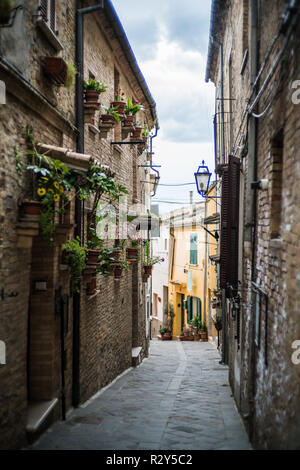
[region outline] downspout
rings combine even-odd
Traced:
[[[256,180],[256,172],[257,160],[256,156],[257,142],[257,121],[254,116],[250,116],[248,120],[248,166],[246,196],[246,217],[245,238],[244,238],[246,257],[251,258],[251,280],[254,281],[255,243],[255,229],[256,207],[256,192],[251,187],[251,183]],[[258,69],[258,4],[257,0],[250,0],[250,76],[251,86],[254,85]],[[250,338],[249,345],[250,349],[249,353],[248,390],[249,414],[249,429],[250,439],[252,439],[253,429],[254,403],[255,366],[254,347],[254,325],[251,321],[249,331]],[[255,88],[253,91],[256,92]]]
[[[104,8],[104,0],[102,0],[100,4],[81,9],[78,8],[76,14],[76,64],[78,73],[76,79],[76,94],[75,98],[76,114],[76,125],[78,130],[77,145],[77,153],[84,153],[84,115],[83,92],[84,60],[84,15],[97,11]],[[78,407],[80,402],[80,293],[73,293],[73,372],[72,395],[72,402],[74,407]],[[79,236],[82,244],[82,229],[83,225],[82,210],[83,212],[82,202],[76,197],[75,204],[75,237]],[[78,6],[82,3],[78,0],[77,4]]]
[[[153,145],[152,140],[156,137],[157,137],[158,130],[156,126],[155,129],[155,134],[151,136],[150,137],[150,168],[157,173],[157,178],[158,182],[155,186],[153,192],[153,194],[151,194],[151,197],[154,197],[156,194],[157,189],[160,178],[160,174],[158,170],[156,170],[153,166]]]

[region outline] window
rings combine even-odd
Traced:
[[[57,52],[63,50],[63,46],[58,38],[58,34],[56,22],[56,7],[57,5],[55,0],[40,0],[39,7],[40,16],[37,19],[37,25]]]
[[[190,237],[190,264],[193,265],[197,265],[197,238],[198,238],[197,234],[191,234]]]
[[[280,229],[282,213],[282,176],[283,154],[283,131],[281,130],[275,137],[271,143],[272,173],[271,174],[272,187],[271,210],[271,239],[276,239],[280,237]]]
[[[192,296],[188,296],[187,299],[187,305],[186,303],[187,309],[187,321],[190,325],[191,324],[194,316],[197,315],[201,318],[202,312],[201,303],[201,299]]]
[[[56,33],[56,9],[55,0],[40,0],[40,9],[43,20],[47,23],[48,27],[55,33]]]

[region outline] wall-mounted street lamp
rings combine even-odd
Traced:
[[[202,162],[202,166],[199,166],[199,167],[196,173],[194,173],[196,182],[197,190],[199,194],[203,197],[205,197],[205,195],[208,191],[211,177],[213,173],[210,173],[208,168],[205,164],[204,159]]]

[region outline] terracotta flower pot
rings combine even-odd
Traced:
[[[116,123],[115,119],[114,119],[113,115],[109,114],[102,114],[101,116],[101,120],[104,125],[108,125],[107,124],[111,125],[112,128]]]
[[[132,260],[136,260],[138,257],[138,248],[129,247],[126,251],[127,251],[127,259]]]
[[[164,341],[173,339],[172,338],[172,337],[170,333],[163,333],[165,334],[161,334],[161,339]]]
[[[124,127],[132,127],[135,121],[135,116],[127,116],[126,114],[124,121]]]
[[[25,200],[22,203],[22,207],[23,215],[26,217],[34,216],[37,217],[40,215],[42,207],[42,204],[39,202],[37,201]]]
[[[85,102],[88,103],[98,103],[98,101],[100,93],[98,91],[92,90],[86,90],[84,93],[85,98]]]
[[[194,341],[200,341],[201,337],[201,335],[199,334],[195,334],[194,337]]]
[[[116,261],[119,260],[119,259],[121,255],[122,251],[121,249],[118,249],[114,251],[111,255],[111,257],[115,259]]]
[[[142,128],[140,127],[134,127],[134,129],[132,133],[132,137],[135,138],[140,138],[140,136]]]
[[[119,115],[120,114],[124,114],[125,104],[125,102],[119,101],[114,101],[112,104],[113,107],[118,107],[117,111]]]
[[[94,295],[96,292],[96,277],[92,277],[90,281],[90,282],[87,283],[86,290],[86,294],[89,296]]]
[[[66,63],[62,58],[54,57],[45,57],[44,68],[45,74],[47,75],[54,81],[59,85],[64,85],[66,79],[67,67]]]
[[[98,264],[98,259],[100,255],[101,251],[100,250],[96,250],[88,249],[87,255],[87,259],[86,264],[89,265],[94,265]]]
[[[114,277],[116,280],[121,279],[123,270],[123,267],[119,265],[117,265],[116,267],[115,265],[114,272]]]
[[[149,275],[147,276],[151,276],[152,272],[152,270],[153,266],[151,265],[144,265],[144,274]]]
[[[203,341],[207,341],[207,333],[205,332],[201,332],[200,337],[201,335],[201,340]]]

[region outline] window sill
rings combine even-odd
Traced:
[[[55,34],[49,27],[47,23],[43,18],[39,18],[37,21],[37,25],[42,32],[44,33],[48,40],[56,51],[58,52],[63,50],[64,48],[63,46]]]

